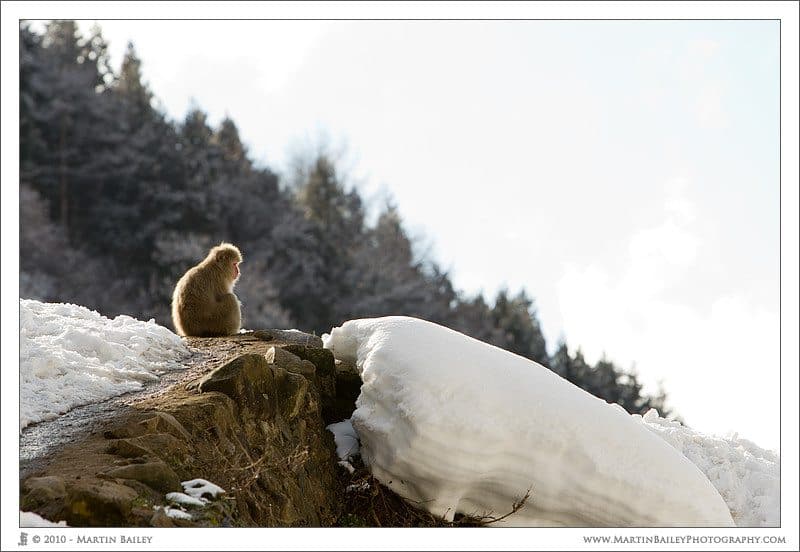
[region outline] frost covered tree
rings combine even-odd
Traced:
[[[115,287],[98,294],[93,285],[97,274],[102,268],[101,260],[89,255],[84,251],[71,246],[63,229],[59,222],[50,219],[48,201],[31,187],[24,183],[20,185],[20,217],[23,222],[20,228],[20,297],[48,301],[63,301],[86,305],[98,306],[103,302],[113,298]]]
[[[348,293],[338,301],[337,312],[341,319],[393,315],[404,315],[444,322],[449,318],[451,300],[455,298],[455,294],[447,295],[447,289],[441,289],[441,276],[434,267],[427,267],[424,259],[415,254],[412,241],[405,232],[397,207],[389,203],[379,215],[374,227],[366,229],[362,240],[356,244],[353,256],[353,262],[347,280],[352,282]]]
[[[352,271],[356,246],[364,237],[364,211],[360,196],[355,189],[347,190],[332,160],[323,152],[309,162],[297,162],[295,190],[295,200],[307,225],[309,242],[314,244],[314,252],[308,251],[312,269],[299,271],[300,275],[315,283],[314,288],[306,285],[302,296],[295,294],[291,301],[293,311],[301,306],[311,328],[320,332],[329,330],[336,318],[335,303],[347,295],[350,284],[348,277]]]
[[[40,39],[33,39],[26,27],[21,32],[21,106],[21,180],[28,182],[47,198],[51,208],[70,237],[77,237],[83,229],[87,196],[92,196],[99,186],[100,170],[113,137],[95,130],[106,127],[111,115],[104,87],[107,55],[105,44],[97,31],[85,40],[78,32],[73,21],[55,21],[48,24],[46,31]]]

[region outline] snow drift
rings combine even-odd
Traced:
[[[738,436],[722,437],[704,434],[684,426],[680,423],[660,418],[655,410],[651,410],[642,417],[634,415],[646,427],[682,453],[704,473],[718,491],[728,506],[736,525],[740,527],[780,527],[780,457],[774,452],[763,449],[751,442]]]
[[[54,418],[76,406],[102,401],[110,397],[141,388],[144,382],[158,379],[158,375],[170,369],[181,368],[179,361],[190,352],[177,335],[152,321],[143,322],[122,314],[112,320],[84,307],[68,304],[45,303],[20,299],[20,430],[32,423]]]
[[[457,513],[501,516],[530,489],[530,496],[523,508],[501,522],[510,526],[733,526],[730,510],[707,477],[682,454],[618,406],[612,406],[573,385],[537,363],[432,323],[403,316],[348,321],[323,339],[337,359],[354,362],[364,382],[351,420],[360,438],[362,457],[376,478],[400,495],[448,521]]]

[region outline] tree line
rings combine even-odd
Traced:
[[[239,135],[235,122],[228,117],[213,129],[201,108],[191,108],[182,121],[170,121],[142,79],[142,66],[131,43],[118,70],[110,66],[107,43],[97,26],[82,36],[74,21],[53,21],[39,34],[23,21],[20,28],[20,296],[43,300],[78,303],[112,317],[122,313],[170,326],[170,296],[177,279],[220,241],[232,241],[244,251],[243,277],[237,286],[246,328],[293,327],[320,334],[348,319],[387,315],[409,315],[439,323],[538,362],[595,395],[637,414],[655,408],[665,415],[665,394],[645,395],[635,373],[622,369],[606,358],[590,366],[579,350],[572,354],[564,341],[549,355],[533,301],[524,290],[514,294],[502,290],[490,302],[481,295],[468,296],[455,289],[446,271],[416,248],[395,205],[387,203],[369,224],[364,200],[324,150],[306,159],[289,178],[254,164]]]

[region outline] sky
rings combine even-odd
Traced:
[[[498,289],[525,290],[533,297],[551,352],[561,337],[593,362],[605,355],[628,370],[634,367],[652,392],[661,381],[678,413],[696,430],[721,434],[733,433],[777,449],[779,437],[779,27],[772,21],[100,21],[117,69],[127,41],[133,41],[143,64],[143,74],[168,116],[180,121],[192,104],[206,111],[213,126],[227,115],[235,121],[254,160],[286,174],[294,155],[325,140],[336,151],[349,178],[377,210],[389,197],[398,207],[406,225],[464,293],[494,297]]]

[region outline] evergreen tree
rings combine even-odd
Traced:
[[[502,290],[498,293],[492,312],[493,325],[497,331],[493,342],[499,346],[542,364],[547,364],[548,360],[545,341],[532,301],[523,289],[514,297],[509,297],[507,290]]]
[[[379,216],[374,227],[365,230],[361,241],[355,244],[352,266],[346,278],[351,284],[346,295],[341,296],[338,302],[336,312],[341,319],[392,315],[406,315],[444,323],[450,316],[450,302],[455,299],[455,291],[442,285],[442,275],[435,266],[426,267],[424,261],[416,258],[413,245],[403,227],[400,215],[396,207],[389,202]]]
[[[494,344],[499,341],[499,336],[495,334],[497,331],[492,320],[491,307],[486,303],[482,294],[478,294],[471,298],[465,297],[458,301],[454,309],[453,318],[453,328],[474,338],[489,343]]]
[[[229,163],[229,166],[234,168],[238,171],[244,170],[248,170],[252,167],[250,161],[247,155],[247,151],[240,138],[238,129],[233,120],[226,116],[221,123],[220,127],[213,136],[213,142],[220,147],[224,160]]]
[[[81,235],[86,217],[82,209],[96,192],[98,184],[98,162],[108,145],[107,134],[92,131],[104,127],[109,118],[108,105],[97,91],[100,82],[104,82],[103,61],[106,57],[103,42],[96,37],[84,42],[72,21],[54,21],[49,24],[41,41],[31,40],[27,30],[23,31],[21,59],[25,78],[21,83],[23,125],[21,129],[21,178],[30,183],[47,198],[64,229],[71,238]]]
[[[307,251],[308,255],[318,257],[312,261],[311,270],[301,271],[308,283],[300,296],[296,294],[290,300],[293,304],[290,310],[294,313],[301,308],[313,329],[320,332],[327,331],[337,319],[334,303],[346,296],[349,284],[346,277],[352,273],[353,259],[356,245],[363,239],[364,213],[360,197],[355,190],[347,191],[337,173],[334,165],[325,154],[321,154],[306,167],[301,167],[298,176],[299,183],[296,189],[296,201],[308,226],[309,234],[307,238],[313,245],[315,252]],[[312,281],[316,287],[311,289]]]

